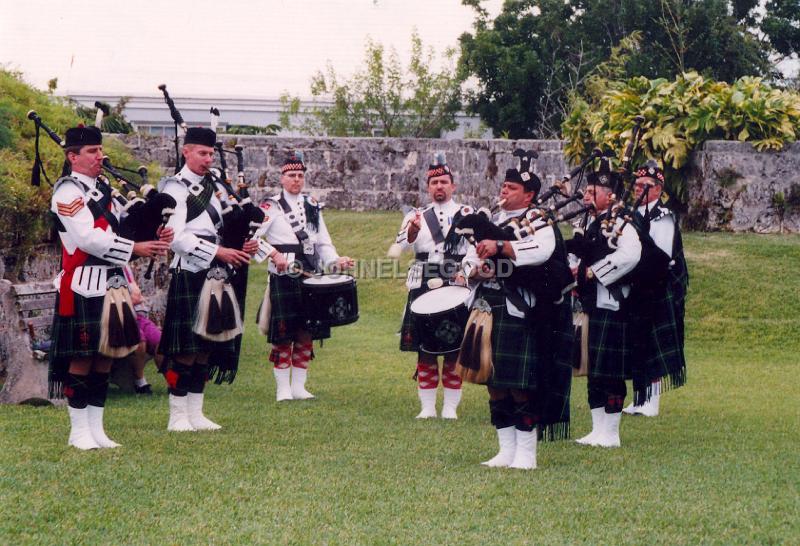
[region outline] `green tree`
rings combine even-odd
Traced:
[[[464,4],[475,8],[476,18],[473,32],[463,34],[460,39],[461,50],[460,69],[462,77],[474,77],[478,84],[467,96],[469,107],[497,132],[508,131],[512,138],[557,136],[559,126],[569,109],[569,96],[584,93],[587,81],[627,36],[637,35],[635,47],[627,47],[623,77],[639,76],[672,78],[686,71],[693,70],[719,81],[731,82],[744,75],[772,76],[772,67],[768,58],[772,50],[769,43],[759,39],[750,29],[757,25],[755,14],[757,0],[657,0],[650,2],[635,0],[506,0],[500,13],[493,21],[481,6],[481,0],[461,0]]]
[[[800,0],[769,0],[765,6],[765,15],[760,25],[760,29],[776,53],[783,57],[797,57],[800,52]]]
[[[624,81],[598,80],[596,90],[588,102],[580,98],[573,99],[574,108],[563,124],[566,155],[576,163],[586,157],[595,146],[622,151],[630,137],[634,116],[644,116],[641,141],[635,163],[648,158],[659,158],[665,167],[668,188],[680,199],[686,198],[685,175],[690,154],[707,140],[735,140],[752,143],[757,150],[781,150],[786,143],[794,142],[800,133],[800,93],[776,88],[765,83],[761,78],[743,77],[730,84],[707,79],[695,72],[687,72],[673,80],[636,77]]]
[[[371,40],[367,42],[363,66],[350,78],[346,78],[328,64],[324,71],[318,71],[312,79],[310,91],[316,103],[304,105],[300,99],[287,94],[280,97],[284,107],[281,117],[281,126],[288,130],[299,130],[311,134],[343,136],[439,137],[444,130],[453,130],[456,126],[455,115],[461,107],[461,83],[455,74],[455,50],[445,51],[445,59],[451,64],[438,71],[432,68],[437,57],[432,49],[424,47],[418,34],[414,32],[411,38],[412,49],[410,64],[404,69],[395,51]]]

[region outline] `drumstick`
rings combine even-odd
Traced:
[[[304,277],[309,278],[316,278],[320,277],[320,275],[310,272],[303,270],[301,265],[294,263],[289,266],[288,270],[290,274],[299,274]]]

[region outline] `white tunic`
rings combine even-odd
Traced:
[[[598,282],[596,304],[598,308],[616,311],[620,309],[620,303],[607,288],[633,270],[641,258],[642,246],[635,228],[627,223],[617,241],[617,249],[589,267]],[[630,291],[630,285],[622,285],[621,289],[623,297],[627,297]],[[624,220],[618,217],[615,224],[617,229],[621,226]]]
[[[300,242],[291,224],[297,222],[308,236],[308,244],[312,245],[314,254],[318,257],[320,266],[328,266],[338,261],[339,257],[320,211],[318,229],[307,223],[304,204],[307,200],[312,207],[318,204],[309,196],[300,194],[294,195],[284,190],[279,194],[270,198],[260,205],[265,213],[264,222],[260,230],[256,233],[256,237],[263,237],[270,245],[296,245]],[[296,257],[295,252],[282,252],[283,256],[290,263],[294,261]],[[284,212],[279,203],[281,194],[289,205],[290,211]],[[270,273],[279,274],[287,274],[288,272],[278,273],[274,263],[270,260],[269,267]]]
[[[472,209],[449,200],[445,203],[434,203],[420,209],[409,212],[403,219],[396,241],[403,249],[412,248],[415,254],[428,253],[430,262],[441,263],[444,258],[444,241],[436,243],[424,216],[421,216],[420,229],[413,243],[408,242],[408,226],[415,217],[417,212],[423,214],[430,209],[434,212],[443,236],[446,238],[451,229],[455,228],[453,221],[454,216],[463,209],[462,216],[471,213]],[[466,254],[468,242],[461,241],[456,253],[462,255]]]
[[[171,247],[175,254],[169,268],[181,268],[191,272],[198,272],[210,267],[219,246],[218,229],[207,212],[202,213],[191,221],[187,221],[187,199],[189,195],[189,189],[182,180],[187,180],[192,183],[200,183],[204,177],[191,171],[188,166],[184,166],[175,176],[164,179],[159,184],[160,190],[175,198],[176,202],[175,212],[168,221],[167,227],[172,227],[174,231],[174,238]],[[210,201],[210,205],[216,210],[218,215],[222,219],[222,205],[215,192]],[[199,236],[213,238],[216,243],[205,240]]]
[[[650,220],[649,225],[649,233],[655,244],[671,258],[673,250],[673,241],[675,233],[675,219],[671,210],[667,208],[658,205],[658,200],[648,205],[639,206],[638,213],[644,217],[646,217],[651,214],[654,208],[658,209],[657,217]]]
[[[121,237],[113,232],[111,225],[103,229],[94,227],[95,218],[89,209],[90,200],[101,198],[96,179],[75,172],[69,177],[59,180],[54,189],[51,201],[51,211],[55,213],[66,231],[58,231],[62,245],[67,254],[74,255],[77,249],[114,265],[98,265],[78,267],[75,271],[71,287],[74,292],[86,297],[96,297],[105,294],[107,270],[113,267],[125,266],[132,257],[134,241]],[[111,213],[119,220],[121,215],[121,207],[112,199]],[[56,286],[60,286],[60,279],[64,272],[61,271],[55,281]],[[81,183],[88,187],[87,192]]]

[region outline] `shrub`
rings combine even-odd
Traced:
[[[621,82],[607,81],[602,95],[573,99],[571,112],[562,126],[563,137],[568,141],[564,151],[572,161],[578,161],[598,145],[621,151],[630,137],[632,120],[637,115],[644,115],[643,134],[636,161],[649,157],[662,159],[667,177],[667,186],[679,199],[684,200],[683,171],[690,153],[707,140],[734,140],[751,142],[757,150],[780,150],[786,143],[794,141],[800,128],[800,93],[772,88],[759,78],[743,77],[730,84],[710,80],[694,72],[688,72],[673,81],[637,77]]]
[[[51,224],[48,213],[52,190],[43,177],[40,187],[31,186],[30,180],[34,154],[35,124],[27,119],[28,110],[35,110],[49,127],[62,136],[66,129],[82,121],[72,105],[67,101],[34,89],[23,81],[21,74],[0,69],[0,224],[3,228],[0,232],[0,253],[10,258],[9,262],[21,265],[35,244],[49,240]],[[40,151],[46,171],[53,183],[61,171],[64,160],[63,152],[43,131],[40,136]],[[104,142],[105,151],[120,166],[134,167],[138,164],[127,148],[116,139],[110,138]],[[9,275],[15,275],[16,271],[8,271]]]

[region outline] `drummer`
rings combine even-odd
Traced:
[[[398,255],[402,249],[413,248],[415,259],[408,272],[406,284],[409,292],[401,329],[400,351],[417,352],[416,378],[421,409],[417,419],[437,418],[436,402],[439,380],[438,355],[443,356],[442,374],[443,402],[441,417],[447,419],[456,419],[458,406],[462,395],[460,376],[455,372],[458,339],[454,347],[424,348],[420,347],[419,324],[410,311],[410,304],[424,293],[453,279],[466,252],[466,240],[455,233],[455,227],[462,217],[473,212],[470,208],[457,203],[452,198],[456,185],[443,153],[437,153],[427,172],[427,191],[432,203],[424,207],[411,211],[405,217],[390,255]]]
[[[294,152],[285,159],[281,168],[280,182],[283,188],[280,193],[264,200],[260,205],[265,213],[264,223],[259,233],[275,248],[270,255],[268,289],[263,306],[269,313],[267,338],[272,347],[269,359],[272,364],[277,387],[276,401],[309,399],[315,397],[305,389],[309,363],[314,357],[312,340],[330,338],[330,326],[309,327],[302,312],[302,279],[312,272],[318,272],[328,268],[339,271],[353,267],[354,260],[346,256],[338,256],[321,213],[323,206],[312,197],[301,193],[305,185],[306,168],[301,152]]]

